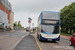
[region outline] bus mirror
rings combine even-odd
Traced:
[[[61,31],[61,26],[60,29]]]
[[[40,27],[39,28],[40,30]]]

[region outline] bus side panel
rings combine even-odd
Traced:
[[[48,40],[46,38],[42,37],[41,33],[40,35],[40,40]]]
[[[42,23],[42,12],[41,12],[40,23],[41,25]]]

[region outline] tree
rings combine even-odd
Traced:
[[[66,6],[62,9],[60,13],[61,17],[61,24],[62,28],[66,28],[66,32],[67,32],[69,28],[70,30],[70,34],[73,28],[75,31],[75,2],[74,2],[68,6]]]
[[[14,27],[17,26],[17,20],[14,24]]]
[[[17,24],[17,20],[14,24],[14,28],[16,26],[22,27],[20,23],[20,22],[19,20]]]
[[[21,27],[20,21],[19,20],[17,26],[20,26]]]

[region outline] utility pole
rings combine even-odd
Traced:
[[[29,25],[29,30],[30,28],[29,34],[30,36],[31,30],[31,20],[32,20],[29,16],[28,20],[29,19],[28,21]]]
[[[33,31],[34,33],[34,23],[32,23]]]
[[[34,23],[32,23],[33,29],[34,27]]]

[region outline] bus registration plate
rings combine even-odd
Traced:
[[[52,39],[48,39],[48,41],[52,41]]]
[[[49,37],[53,37],[53,35],[50,35],[48,34]]]

